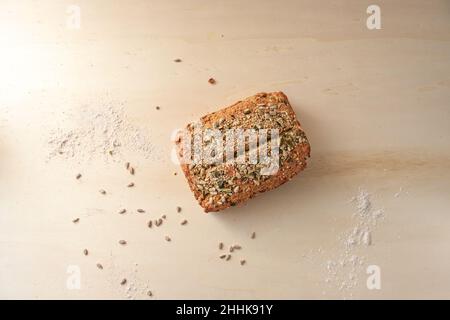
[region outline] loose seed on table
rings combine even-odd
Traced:
[[[179,214],[182,210],[183,209],[179,206],[178,207],[177,205],[176,210]]]
[[[254,232],[252,232],[251,237],[251,239],[255,239],[256,235],[256,233]]]
[[[126,245],[128,243],[124,240],[119,240],[119,244],[124,245]]]
[[[125,168],[128,170],[130,167],[130,162],[126,162],[125,164]]]
[[[149,297],[152,297],[153,295],[152,291],[148,291],[147,294]]]
[[[102,264],[98,263],[96,264],[98,265],[96,265],[98,269],[102,270],[103,268]]]
[[[104,195],[106,194],[106,191],[102,189],[100,189],[99,192]]]
[[[167,217],[164,213],[161,217],[162,219],[166,219]]]
[[[181,221],[180,224],[182,225],[186,225],[188,221],[185,219]]]
[[[138,211],[136,212],[141,213],[145,213],[145,210],[140,208],[136,210]]]
[[[224,259],[228,256],[225,254],[223,254],[219,256],[220,259]]]
[[[77,180],[81,178],[82,176],[80,173],[76,175],[76,178]]]
[[[168,242],[172,241],[170,240],[172,239],[168,236],[165,236],[165,240]]]
[[[121,209],[119,212],[119,214],[123,214],[126,213],[126,209]]]
[[[152,224],[153,224],[151,220],[149,222],[148,220],[147,226],[150,228],[152,228]]]
[[[226,261],[230,260],[231,259],[231,255],[229,253],[226,257]]]
[[[219,248],[221,251],[224,247],[224,245],[221,241],[219,244]]]
[[[121,285],[125,285],[127,283],[127,279],[125,278],[123,279],[122,279],[120,283]]]
[[[213,78],[211,78],[207,81],[211,84],[216,84],[216,80]]]
[[[135,169],[132,167],[130,167],[130,174],[133,175],[135,174]]]
[[[128,184],[127,187],[134,187],[135,184],[132,182]]]
[[[239,245],[233,245],[233,247],[235,250],[239,250],[243,248]]]
[[[241,260],[240,263],[242,265],[244,265],[246,262],[246,260]]]
[[[83,253],[86,257],[87,256],[89,252],[87,251],[89,250],[85,249],[84,248]]]
[[[234,247],[232,245],[231,247],[230,245],[229,250],[230,253],[234,251]]]
[[[78,218],[76,218],[72,220],[73,223],[77,223],[81,220]]]

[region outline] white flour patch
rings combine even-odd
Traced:
[[[377,224],[384,216],[384,209],[374,209],[370,194],[365,189],[360,188],[357,194],[349,201],[353,205],[355,211],[352,218],[353,226],[351,229],[345,232],[338,237],[338,251],[337,256],[332,259],[327,260],[325,264],[326,273],[325,282],[329,287],[338,289],[346,294],[350,299],[352,296],[352,289],[356,288],[360,283],[359,276],[364,270],[367,260],[365,252],[369,246],[373,245],[373,239],[372,237],[373,231]]]
[[[83,162],[99,158],[104,160],[117,162],[133,156],[145,159],[160,160],[161,158],[154,145],[150,132],[147,128],[141,128],[131,123],[126,116],[122,105],[116,106],[112,104],[102,104],[96,107],[90,106],[84,106],[79,110],[67,114],[67,118],[62,120],[57,129],[51,130],[48,142],[49,149],[48,160],[55,158],[71,159],[78,162]]]
[[[110,252],[110,260],[105,271],[109,274],[107,275],[110,289],[114,293],[124,299],[135,300],[148,299],[153,297],[153,292],[150,286],[149,282],[141,279],[138,274],[138,263],[134,263],[133,268],[129,268],[119,267],[116,261],[116,257]],[[152,296],[149,296],[149,292],[152,292]],[[126,280],[124,284],[121,283]]]

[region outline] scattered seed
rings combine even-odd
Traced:
[[[231,247],[230,245],[229,250],[230,253],[234,251],[234,247],[232,245]]]
[[[150,222],[149,220],[147,224],[149,228],[152,228],[153,223],[152,223],[151,219]]]
[[[121,209],[119,212],[119,214],[123,214],[126,213],[126,209]]]
[[[240,263],[242,265],[244,265],[246,262],[246,260],[241,260]]]
[[[178,63],[182,62],[182,60],[178,58],[173,61],[177,63]]]
[[[149,297],[152,297],[153,295],[152,291],[148,291],[147,294]]]
[[[134,187],[135,184],[132,182],[128,184],[127,187]]]
[[[224,245],[221,241],[219,244],[219,249],[222,250],[223,250],[224,246]]]
[[[106,194],[106,191],[102,189],[100,189],[99,192],[104,195]]]
[[[163,219],[167,219],[167,217],[164,213],[161,217]]]
[[[189,222],[185,219],[181,221],[180,223],[181,225],[185,225]]]
[[[102,270],[103,268],[102,264],[98,263],[96,264],[98,265],[96,265],[98,269]]]
[[[121,285],[125,285],[127,283],[127,279],[125,278],[123,279],[122,279],[120,283]]]
[[[251,237],[251,239],[255,239],[256,235],[256,233],[254,232],[252,232]]]
[[[145,213],[145,210],[140,208],[136,210],[138,211],[136,212],[141,213]]]
[[[172,241],[170,240],[172,239],[168,236],[165,236],[165,240],[168,242]]]
[[[129,169],[131,175],[134,175],[135,173],[135,169],[132,167],[130,167],[130,171]]]
[[[224,259],[228,256],[225,254],[223,254],[219,256],[220,259]]]
[[[124,245],[126,245],[128,243],[124,240],[119,240],[119,244]]]
[[[77,223],[81,220],[78,218],[76,218],[72,220],[73,223]]]
[[[128,170],[130,167],[130,162],[126,162],[125,164],[125,168]]]
[[[231,259],[231,255],[229,253],[226,257],[226,261],[229,261]]]
[[[163,221],[160,217],[158,220],[157,218],[154,222],[157,227],[159,227],[163,222]]]
[[[235,250],[239,250],[243,248],[239,245],[233,245],[233,247]]]
[[[180,213],[182,210],[183,209],[179,206],[177,206],[176,209],[177,213]]]
[[[76,176],[76,179],[80,179],[82,176],[79,172]]]
[[[156,110],[160,110],[160,107],[158,106],[156,106]]]
[[[176,176],[177,176],[177,172],[172,173]]]
[[[87,256],[89,252],[87,251],[89,250],[85,249],[84,248],[83,253],[86,257]]]
[[[213,78],[211,78],[207,81],[211,84],[216,84],[216,80]]]

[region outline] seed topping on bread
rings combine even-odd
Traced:
[[[309,155],[309,143],[285,95],[281,93],[275,93],[269,94],[261,93],[214,113],[201,117],[201,128],[220,130],[222,140],[218,141],[213,137],[204,135],[201,143],[192,147],[206,150],[215,144],[223,145],[227,139],[226,131],[232,129],[241,129],[245,130],[252,129],[257,131],[263,129],[267,130],[267,140],[266,144],[251,147],[248,141],[244,147],[248,157],[252,152],[259,154],[259,148],[267,148],[271,141],[270,131],[275,129],[278,134],[279,167],[286,169],[297,166],[303,168],[306,164],[305,160]],[[272,189],[263,183],[271,179],[272,175],[263,175],[261,170],[267,167],[267,163],[245,163],[221,161],[217,163],[189,163],[184,168],[185,174],[200,204],[208,211],[217,211],[224,207],[233,206],[241,201],[243,192],[249,194],[249,199],[253,194]],[[307,145],[307,152],[293,152],[303,144]],[[191,123],[187,127],[188,132],[194,132],[195,123]],[[216,153],[214,147],[208,156],[215,157]],[[234,149],[234,156],[247,156],[239,153]]]

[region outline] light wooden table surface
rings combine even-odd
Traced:
[[[149,299],[145,292],[152,290],[154,299],[183,298],[259,299],[400,298],[450,298],[450,5],[448,1],[376,1],[381,10],[381,30],[369,30],[366,25],[368,1],[174,1],[104,1],[1,1],[0,7],[0,298],[117,299]],[[312,157],[307,170],[289,183],[246,204],[218,214],[202,214],[178,168],[170,159],[172,130],[196,118],[258,92],[282,90],[287,94],[312,144]],[[106,157],[77,152],[87,148],[82,144],[74,156],[52,155],[49,139],[75,129],[95,112],[121,109],[128,128],[141,127],[152,148],[150,152],[138,143],[136,150]],[[369,192],[371,213],[383,211],[375,226],[357,215],[357,203],[348,201],[361,191]],[[228,245],[238,243],[243,247],[228,263],[220,260],[217,245],[221,240]],[[371,245],[347,243],[354,229],[364,225],[371,232]],[[380,271],[381,289],[369,290],[367,269]],[[124,168],[125,160],[136,166],[135,188],[125,188],[131,178]],[[145,222],[166,213],[168,219],[160,228],[148,229]],[[132,211],[144,207],[147,213],[116,214],[122,206]],[[212,76],[218,81],[213,87],[206,81]],[[117,243],[121,238],[129,241],[125,247]],[[185,227],[178,224],[184,217],[189,221]],[[239,266],[238,259],[247,259],[247,265]],[[125,287],[120,285],[121,278],[128,278]],[[253,240],[248,237],[254,230],[258,236]],[[79,171],[84,176],[78,181],[74,178]],[[104,196],[97,191],[102,188],[109,192]],[[169,244],[163,236],[172,236]]]

